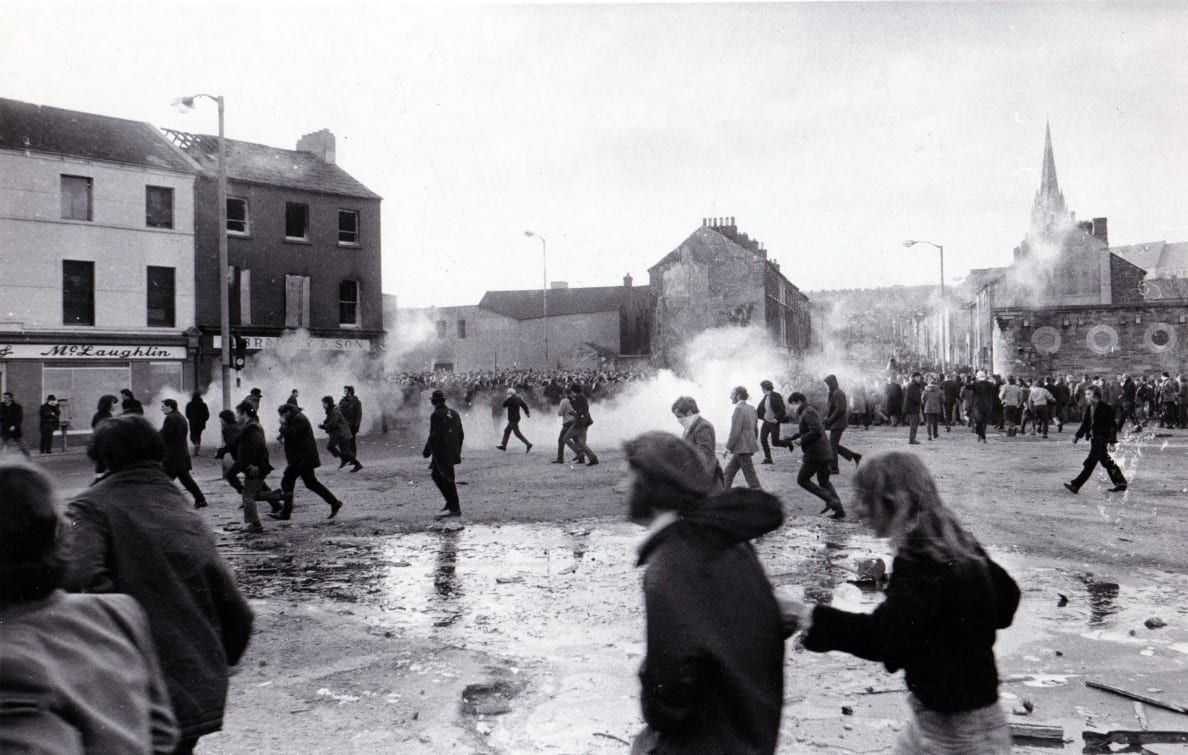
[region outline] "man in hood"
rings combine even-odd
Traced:
[[[670,434],[650,431],[624,444],[628,475],[621,488],[628,496],[629,518],[649,530],[639,548],[638,565],[647,566],[643,581],[646,615],[647,654],[640,671],[642,712],[648,726],[638,735],[633,752],[677,753],[694,752],[743,753],[775,753],[783,699],[784,629],[773,590],[749,541],[783,525],[781,501],[760,490],[738,488],[709,496],[714,481],[698,449]]]

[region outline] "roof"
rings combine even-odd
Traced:
[[[1188,277],[1188,242],[1167,243],[1165,240],[1127,246],[1111,247],[1111,252],[1147,272],[1148,277],[1160,278],[1175,277]]]
[[[558,289],[549,289],[548,294],[548,313],[549,317],[618,311],[622,306],[628,289],[624,286],[607,286]],[[542,291],[537,290],[487,291],[479,303],[478,307],[518,320],[536,319],[544,316]],[[647,296],[650,291],[648,286],[635,286],[630,289],[635,296]]]
[[[374,199],[381,198],[334,163],[324,161],[311,152],[283,149],[225,138],[228,180],[283,187],[322,193]],[[206,172],[215,173],[218,167],[218,136],[189,133],[166,129],[166,135],[197,162]]]
[[[159,131],[149,123],[80,112],[0,98],[0,149],[23,150],[169,170],[193,174],[194,168]]]
[[[759,257],[760,252],[748,248],[733,240],[713,226],[704,225],[699,227],[674,249],[649,268],[649,272],[658,268],[679,260],[684,250],[690,252],[696,257],[713,258],[717,253],[726,252],[734,253],[743,252]]]

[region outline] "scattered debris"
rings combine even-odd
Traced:
[[[1166,621],[1158,617],[1152,617],[1145,620],[1144,625],[1149,629],[1154,629],[1166,627],[1167,625]]]
[[[868,558],[862,560],[857,564],[858,582],[863,583],[881,583],[886,577],[886,565],[884,560],[880,558]]]
[[[593,736],[601,737],[613,740],[629,746],[631,745],[631,742],[616,736],[608,733],[598,732],[594,732]]]
[[[841,709],[842,714],[848,716],[853,716],[853,710],[851,706],[842,706]]]
[[[1110,744],[1122,744],[1140,747],[1147,744],[1172,743],[1188,743],[1188,732],[1174,731],[1138,731],[1116,730],[1104,733],[1100,732],[1083,731],[1082,736],[1085,746],[1083,751],[1087,753],[1111,753]]]
[[[1025,723],[1012,722],[1008,725],[1013,739],[1019,739],[1050,742],[1064,742],[1064,732],[1062,726],[1055,724]]]
[[[491,682],[467,685],[462,693],[462,712],[472,715],[500,715],[511,711],[510,701],[522,691],[524,685],[499,680]]]
[[[1162,708],[1183,714],[1188,715],[1188,707],[1183,706],[1173,703],[1165,702],[1106,684],[1086,679],[1085,684],[1089,687],[1105,691]]]
[[[1134,701],[1133,704],[1136,717],[1139,721],[1140,727],[1144,731],[1148,729],[1149,725],[1142,702]]]
[[[1033,702],[1029,699],[1025,698],[1022,703],[1024,709],[1029,713],[1033,712],[1035,707]]]
[[[516,577],[497,577],[495,581],[498,584],[502,584],[523,583],[525,578],[518,576]]]
[[[1068,597],[1064,594],[1058,593],[1059,599],[1058,603],[1058,607],[1063,607],[1067,605],[1069,601]]]

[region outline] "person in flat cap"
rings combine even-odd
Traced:
[[[433,390],[430,400],[434,408],[431,414],[429,435],[423,451],[423,457],[430,459],[429,469],[433,480],[445,499],[445,507],[434,517],[438,519],[461,516],[460,501],[455,480],[454,466],[462,462],[461,453],[464,437],[463,424],[457,412],[447,406],[445,394],[440,390]]]
[[[669,433],[649,432],[625,443],[626,477],[616,489],[627,494],[628,518],[648,529],[638,551],[638,565],[647,567],[643,581],[646,616],[646,656],[640,671],[642,713],[647,725],[634,741],[632,753],[670,752],[775,753],[783,699],[784,642],[787,634],[773,590],[749,540],[781,527],[784,519],[780,499],[759,489],[739,488],[716,492],[713,474],[698,448]]]

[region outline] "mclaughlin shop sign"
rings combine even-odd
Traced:
[[[12,344],[0,342],[0,359],[46,360],[51,359],[107,360],[186,360],[186,348],[181,346],[131,345],[109,344]]]

